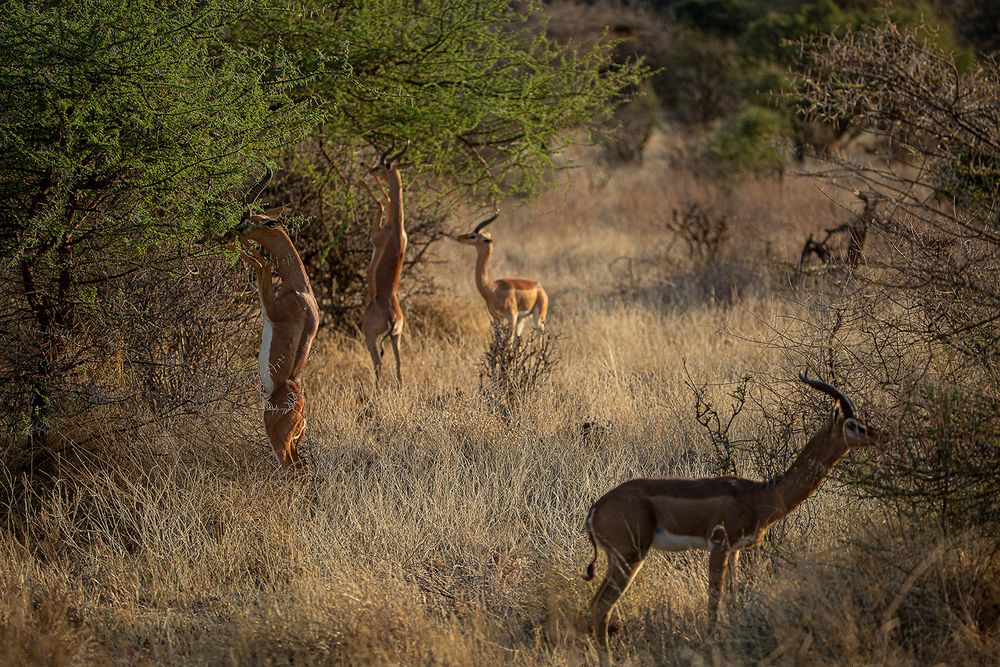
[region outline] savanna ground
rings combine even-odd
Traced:
[[[582,524],[592,502],[619,482],[637,476],[720,474],[718,443],[695,419],[696,389],[726,418],[747,375],[750,400],[726,434],[736,443],[786,439],[793,446],[779,458],[736,456],[737,472],[757,478],[778,472],[831,406],[793,381],[810,353],[781,343],[797,326],[807,291],[791,270],[805,233],[845,221],[859,204],[806,176],[749,180],[722,189],[673,164],[671,141],[657,133],[641,166],[601,168],[584,153],[582,168],[559,172],[544,195],[531,203],[505,202],[505,216],[494,225],[493,277],[537,277],[551,294],[550,327],[559,363],[520,403],[504,407],[481,383],[482,360],[491,339],[488,318],[473,283],[474,251],[449,241],[437,245],[437,295],[408,298],[403,387],[373,391],[370,365],[360,337],[321,333],[307,368],[308,470],[292,478],[275,470],[250,384],[215,416],[176,419],[110,439],[95,454],[64,459],[60,482],[26,495],[0,538],[0,664],[590,664],[597,661],[585,610],[596,583],[581,580],[591,552]],[[996,571],[978,556],[989,540],[941,540],[933,529],[918,534],[884,506],[864,500],[836,476],[774,532],[755,558],[745,558],[739,599],[729,602],[716,634],[706,634],[707,554],[652,555],[617,612],[622,631],[612,640],[613,656],[623,664],[700,665],[986,664],[998,654]],[[712,263],[696,261],[664,224],[674,209],[694,202],[734,216],[728,241]],[[770,415],[810,400],[813,407],[782,437]],[[864,416],[877,424],[879,407],[862,394],[853,396]],[[255,377],[256,348],[248,345],[243,356],[247,377]],[[247,304],[255,302],[248,276],[239,273]],[[458,232],[472,219],[455,215],[450,224]]]

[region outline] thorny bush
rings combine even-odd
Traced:
[[[512,343],[509,339],[509,329],[505,323],[493,321],[490,341],[482,360],[480,372],[480,388],[483,395],[507,417],[516,416],[518,404],[542,386],[560,362],[558,347],[559,334],[549,331],[543,334],[538,329],[532,328],[521,336],[515,336]]]
[[[879,215],[869,220],[868,233],[878,242],[855,272],[831,272],[827,283],[797,294],[808,312],[802,331],[786,337],[789,354],[801,362],[817,362],[846,390],[864,397],[860,402],[875,406],[881,426],[895,432],[895,444],[878,452],[869,463],[849,466],[866,492],[923,521],[940,521],[945,529],[1000,523],[996,498],[1000,496],[1000,425],[995,418],[1000,388],[1000,236],[996,203],[1000,198],[1000,126],[996,121],[1000,100],[1000,63],[988,58],[964,72],[951,55],[937,51],[914,30],[901,30],[889,24],[866,31],[818,38],[804,45],[805,67],[798,84],[815,120],[849,117],[852,123],[884,138],[893,154],[867,158],[831,156],[827,174],[834,184],[883,196]]]

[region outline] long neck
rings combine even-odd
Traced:
[[[407,240],[404,224],[404,217],[402,195],[402,182],[399,170],[391,170],[388,177],[389,206],[388,215],[388,223],[391,229],[385,238],[383,247],[376,250],[373,260],[376,264],[374,270],[374,288],[372,298],[376,294],[397,293],[404,261]]]
[[[401,239],[405,239],[404,216],[401,175],[399,169],[395,169],[390,172],[388,179],[390,204],[389,219],[389,223],[395,231],[397,237]]]
[[[483,297],[488,299],[492,297],[493,293],[493,284],[488,274],[488,266],[492,251],[492,244],[484,244],[477,246],[478,255],[475,275],[477,288]]]
[[[764,524],[769,525],[780,519],[797,507],[816,491],[836,465],[846,453],[848,449],[844,437],[838,437],[837,429],[827,424],[812,437],[786,472],[779,478],[767,486],[767,494],[769,498]]]
[[[262,245],[268,252],[285,288],[303,291],[311,291],[311,286],[304,265],[291,240],[283,230],[256,228],[248,236]]]

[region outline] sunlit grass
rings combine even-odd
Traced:
[[[654,160],[610,175],[605,186],[591,187],[580,177],[494,226],[497,251],[493,275],[539,279],[553,297],[549,331],[560,332],[561,364],[511,417],[479,392],[479,365],[490,336],[485,309],[472,284],[473,256],[456,244],[440,246],[442,296],[409,300],[403,363],[405,385],[376,388],[361,339],[321,334],[306,371],[308,470],[292,477],[276,470],[257,411],[187,419],[105,444],[100,459],[65,463],[65,481],[40,492],[9,517],[28,515],[27,525],[11,525],[0,542],[0,661],[5,664],[90,662],[128,664],[589,664],[597,658],[586,628],[586,606],[594,587],[581,579],[592,553],[582,527],[590,503],[619,482],[637,476],[713,474],[711,445],[694,418],[694,397],[686,382],[710,383],[712,395],[724,401],[728,385],[746,374],[792,378],[795,370],[778,349],[762,345],[794,308],[770,291],[764,250],[789,259],[804,229],[831,224],[838,211],[808,182],[763,181],[742,185],[724,194]],[[969,616],[948,645],[928,646],[880,617],[933,544],[902,549],[889,522],[881,527],[831,485],[809,501],[809,516],[781,533],[784,544],[748,561],[742,590],[715,637],[705,635],[706,555],[653,555],[621,606],[622,633],[611,643],[615,656],[625,664],[928,664],[942,659],[969,665],[998,649],[996,625]],[[739,214],[731,251],[759,269],[736,299],[722,304],[693,289],[678,291],[680,279],[706,280],[656,224],[673,205],[696,200]],[[658,266],[625,291],[608,264],[623,255]],[[938,581],[957,581],[979,547],[930,562]],[[764,425],[751,410],[735,424],[735,435],[748,438]],[[882,557],[862,545],[885,542]],[[933,586],[918,591],[932,608]],[[941,602],[934,614],[961,614]]]

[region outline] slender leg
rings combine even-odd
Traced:
[[[286,457],[290,467],[300,467],[306,464],[301,457],[301,453],[299,445],[306,431],[306,420],[304,416],[304,412],[305,406],[304,397],[301,392],[297,392],[289,441],[286,447]]]
[[[301,461],[298,444],[305,431],[304,400],[301,394],[292,392],[283,387],[271,395],[264,413],[265,428],[276,456],[283,468],[299,466]]]
[[[275,303],[272,272],[272,265],[253,247],[241,240],[242,248],[241,257],[245,265],[252,269],[256,274],[260,301],[269,318],[274,319],[274,309]]]
[[[533,323],[535,328],[539,331],[540,337],[544,337],[544,331],[545,325],[544,320],[541,319],[541,311],[537,307],[534,313]]]
[[[381,357],[378,340],[383,328],[381,325],[384,321],[382,314],[375,302],[370,302],[365,312],[363,319],[362,327],[365,338],[365,343],[371,357],[375,373],[376,383],[377,387],[379,383],[381,366]]]
[[[365,180],[360,182],[379,209],[379,214],[372,226],[374,231],[381,228],[385,217],[386,205],[383,201],[388,201],[388,196],[380,179],[375,178],[383,196],[382,200],[379,199]]]
[[[734,550],[729,555],[729,561],[727,567],[728,574],[727,583],[728,594],[730,603],[736,599],[737,591],[740,554],[740,550]]]
[[[524,327],[528,317],[516,316],[516,336],[521,337],[523,333]]]
[[[365,343],[371,357],[374,369],[376,382],[376,387],[379,383],[381,366],[381,357],[378,344],[378,334],[366,329],[365,334]]]
[[[249,262],[253,262],[258,265],[263,264],[265,261],[263,257],[256,248],[254,244],[243,237],[239,237],[237,241],[240,247],[240,254],[246,264],[251,268],[257,268]]]
[[[390,207],[392,206],[391,199],[384,183],[380,176],[376,173],[371,173],[382,195],[382,200]],[[374,199],[378,202],[377,198]]]
[[[266,261],[260,253],[250,248],[245,248],[241,250],[240,255],[241,259],[246,267],[256,272],[264,265]]]
[[[300,414],[290,415],[287,433],[284,442],[281,443],[282,449],[277,455],[282,464],[283,468],[297,468],[304,465],[301,455],[299,444],[304,435],[306,426],[304,418]]]
[[[725,578],[729,559],[728,549],[725,545],[717,544],[712,547],[709,560],[708,623],[709,632],[713,631],[716,624],[720,596],[723,582]]]
[[[535,315],[536,326],[544,333],[544,329],[547,317],[548,303],[548,297],[544,290],[540,290],[538,302],[536,306]]]
[[[393,351],[395,358],[397,379],[400,385],[402,385],[400,355],[400,346],[401,334],[396,334],[391,336],[391,342]]]
[[[609,558],[608,569],[602,583],[590,604],[591,620],[598,647],[600,662],[603,667],[610,665],[610,658],[608,650],[608,627],[612,611],[621,597],[627,590],[642,566],[643,560],[626,561],[615,558]]]
[[[298,433],[293,436],[293,443],[294,451],[298,454],[301,450],[299,446],[301,440],[304,435],[307,428],[307,420],[303,417]]]
[[[381,356],[379,353],[377,342],[377,337],[366,337],[366,345],[370,354],[373,363],[377,386],[379,384],[381,365]]]
[[[258,285],[259,296],[263,309],[267,314],[269,319],[274,320],[276,316],[275,309],[275,300],[272,273],[272,268],[270,263],[264,262],[260,268],[256,270]]]
[[[509,329],[509,336],[508,345],[513,346],[515,337],[517,322],[517,316],[515,312],[512,312],[507,315],[507,322]]]

